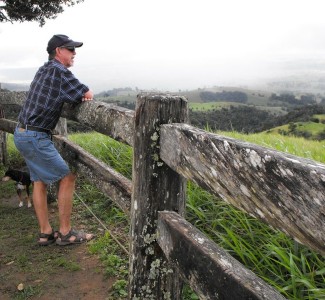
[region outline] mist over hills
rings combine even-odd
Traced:
[[[253,90],[255,89],[267,92],[282,93],[286,92],[295,94],[308,93],[315,94],[321,96],[325,95],[325,72],[307,72],[303,74],[283,77],[271,78],[264,82],[255,83],[249,84],[243,84],[224,86],[226,85],[220,85],[221,88],[230,89],[234,90],[243,88],[244,89]],[[29,88],[29,84],[13,83],[0,82],[0,88],[5,89],[11,91],[27,91]],[[137,87],[133,90],[139,91],[144,90],[142,91],[152,90],[164,92],[177,93],[182,89],[174,90],[169,90],[147,89],[143,89]],[[194,90],[199,89],[208,90],[215,87],[218,87],[218,84],[213,86],[193,87],[193,89],[186,89],[186,91]],[[103,85],[96,93],[101,93],[111,88]],[[121,88],[122,86],[114,88]]]
[[[25,84],[9,83],[0,83],[0,89],[12,91],[28,91],[29,87],[29,85]]]
[[[173,74],[173,70],[169,70],[170,74],[164,70],[158,70],[153,74],[148,75],[149,71],[145,69],[140,72],[141,76],[132,76],[132,74],[137,74],[134,69],[130,68],[132,72],[125,70],[121,73],[111,74],[103,66],[94,72],[76,68],[77,77],[91,87],[96,94],[108,90],[116,88],[132,87],[132,89],[145,90],[158,90],[162,92],[174,92],[210,88],[215,86],[251,89],[258,89],[266,91],[279,93],[283,92],[302,93],[325,94],[325,61],[320,58],[298,60],[276,61],[270,64],[268,68],[264,68],[260,73],[256,70],[256,66],[252,65],[249,68],[238,65],[237,68],[232,65],[226,65],[219,68],[211,66],[202,66],[195,73],[195,69],[190,69],[188,73],[184,74],[185,70],[175,69]],[[0,68],[0,82],[3,88],[13,91],[17,91],[28,90],[29,85],[37,69],[29,67],[27,68]]]

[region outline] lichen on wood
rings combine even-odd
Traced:
[[[170,124],[161,126],[160,134],[161,138],[160,149],[160,156],[166,164],[176,171],[219,197],[289,235],[299,242],[325,255],[325,237],[324,233],[325,223],[325,165],[311,160],[301,158],[271,149],[210,133],[185,124]]]

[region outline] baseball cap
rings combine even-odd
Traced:
[[[49,40],[47,48],[47,52],[50,53],[58,47],[80,47],[84,44],[81,42],[74,41],[67,36],[65,35],[60,34],[56,34]]]

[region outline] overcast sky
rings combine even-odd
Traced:
[[[298,72],[302,66],[312,66],[318,70],[324,68],[325,56],[325,0],[158,0],[85,0],[84,3],[68,8],[54,20],[47,21],[42,28],[36,23],[0,23],[0,82],[30,82],[35,72],[47,59],[46,46],[53,34],[65,34],[75,40],[84,42],[84,46],[77,50],[75,65],[71,70],[81,81],[88,85],[96,92],[109,89],[128,86],[132,88],[170,90],[189,89],[207,86],[245,84],[259,81],[270,76],[281,76],[291,72]]]

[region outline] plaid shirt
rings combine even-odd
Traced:
[[[57,60],[53,59],[45,63],[37,72],[32,82],[24,104],[18,118],[19,123],[52,130],[54,129],[60,117],[62,109],[64,103],[77,104],[81,102],[84,95],[89,89],[86,85],[82,84],[66,67]]]

